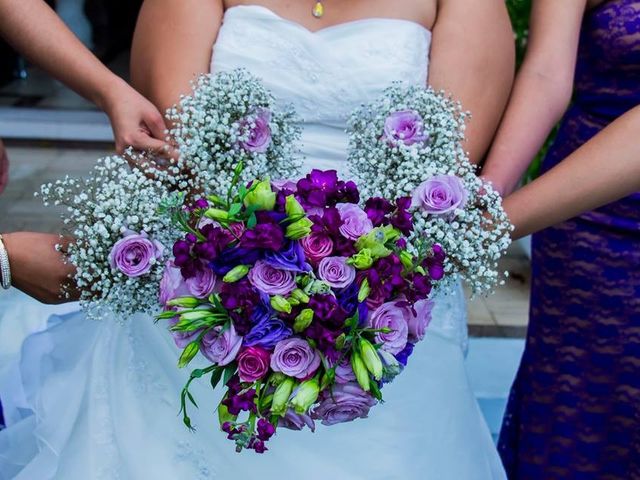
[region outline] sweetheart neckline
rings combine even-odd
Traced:
[[[321,28],[317,30],[312,30],[300,23],[282,16],[271,9],[262,5],[254,4],[246,4],[248,5],[239,4],[226,9],[224,13],[225,17],[230,12],[235,10],[239,11],[252,9],[261,11],[282,22],[290,25],[311,36],[320,36],[326,33],[355,26],[359,24],[377,22],[388,22],[399,23],[419,28],[429,37],[433,34],[428,28],[417,22],[412,20],[399,18],[381,17],[369,17],[343,22]]]

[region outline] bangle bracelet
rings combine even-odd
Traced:
[[[0,235],[0,286],[7,290],[11,287],[11,274],[9,258],[8,253],[4,245],[2,235]]]

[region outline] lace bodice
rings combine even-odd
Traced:
[[[426,85],[428,69],[431,34],[426,28],[412,21],[396,19],[372,18],[345,23],[312,32],[301,25],[279,16],[263,6],[234,6],[227,10],[214,48],[211,68],[212,72],[230,70],[243,67],[259,77],[280,103],[293,105],[303,121],[303,152],[309,165],[318,168],[334,168],[340,171],[346,162],[347,139],[344,132],[347,118],[355,108],[374,99],[395,80]]]

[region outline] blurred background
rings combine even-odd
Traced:
[[[5,139],[11,164],[9,185],[0,198],[0,232],[22,230],[61,232],[62,225],[55,211],[45,207],[33,194],[42,184],[66,176],[82,176],[90,170],[98,157],[113,153],[112,134],[107,117],[92,105],[28,62],[0,40],[0,138]],[[498,432],[510,384],[515,374],[523,347],[527,324],[530,269],[528,254],[528,240],[513,245],[501,267],[510,274],[505,285],[491,297],[473,299],[468,303],[470,341],[468,357],[468,373],[481,407],[495,436]],[[71,29],[105,64],[123,78],[128,79],[129,49],[137,16],[142,0],[47,0]],[[531,0],[508,0],[507,5],[512,18],[518,61],[521,62],[526,45]],[[538,167],[534,163],[525,181],[535,176]]]

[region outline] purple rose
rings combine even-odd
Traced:
[[[262,108],[257,110],[254,114],[240,120],[240,131],[242,136],[247,136],[246,140],[240,142],[241,147],[248,151],[256,153],[263,153],[267,151],[271,143],[271,131],[269,123],[271,119],[271,112]]]
[[[243,338],[237,334],[232,323],[229,328],[223,330],[223,326],[217,326],[210,330],[203,336],[200,349],[202,354],[211,362],[219,366],[225,366],[232,362],[236,357],[242,345]]]
[[[422,118],[418,112],[411,110],[392,112],[386,120],[384,126],[384,138],[392,145],[396,145],[400,143],[407,145],[426,142],[429,138],[424,129],[424,123]]]
[[[373,228],[373,224],[365,211],[361,209],[358,205],[346,203],[341,203],[336,205],[343,223],[339,228],[340,233],[347,238],[351,240],[357,240],[362,236],[370,232]]]
[[[338,384],[334,385],[331,391],[323,394],[321,402],[314,410],[312,414],[314,418],[322,420],[321,424],[329,426],[341,423],[352,421],[358,418],[366,418],[371,407],[377,403],[374,397],[362,390],[358,384],[354,383]]]
[[[417,207],[430,214],[437,215],[442,215],[451,213],[458,209],[464,208],[468,198],[468,193],[461,179],[454,175],[438,175],[424,182],[417,187],[413,194],[412,201],[412,206]]]
[[[374,329],[380,329],[387,328],[391,330],[388,334],[380,332],[375,334],[376,343],[381,344],[381,348],[392,354],[397,354],[405,348],[408,340],[408,325],[405,316],[405,309],[393,302],[385,303],[373,312],[369,320],[369,326]]]
[[[406,310],[409,310],[407,318],[408,330],[409,333],[408,338],[409,342],[415,343],[424,339],[427,328],[431,320],[431,316],[434,305],[433,301],[429,300],[420,300],[413,305],[413,309],[409,308]]]
[[[237,356],[238,364],[238,370],[240,379],[244,382],[249,382],[251,383],[263,377],[269,371],[270,353],[266,350],[259,347],[247,347]]]
[[[275,269],[263,260],[259,260],[249,272],[248,279],[253,286],[260,291],[272,295],[287,295],[296,288],[295,275],[291,271]]]
[[[117,241],[114,245],[109,255],[109,263],[112,269],[117,269],[127,276],[133,278],[142,276],[148,274],[155,263],[163,257],[164,247],[157,241],[150,240],[145,231],[139,234],[128,230],[122,235],[125,237]]]
[[[201,332],[201,330],[197,330],[189,332],[177,331],[170,331],[175,343],[178,348],[182,349],[195,340],[196,340]],[[168,321],[169,328],[175,325],[179,322],[178,316]],[[177,311],[175,315],[178,315]]]
[[[323,232],[313,232],[299,241],[308,260],[315,263],[328,256],[333,252],[333,242],[330,236]]]
[[[165,307],[168,301],[179,297],[188,296],[190,293],[189,289],[181,273],[181,270],[175,265],[173,261],[168,261],[165,266],[165,269],[159,287],[159,302]]]
[[[269,350],[273,349],[278,342],[289,337],[293,334],[292,330],[284,324],[282,320],[275,318],[263,318],[260,322],[253,326],[250,332],[244,338],[244,344],[247,346],[260,346]]]
[[[319,353],[309,345],[308,341],[298,338],[291,338],[280,341],[276,346],[274,352],[271,358],[271,367],[274,371],[283,373],[288,376],[294,377],[300,379],[306,379],[312,376],[317,370],[321,361]]]
[[[190,294],[195,297],[201,299],[207,298],[214,290],[216,286],[216,276],[210,268],[203,266],[203,268],[197,270],[195,276],[188,279],[186,281]]]
[[[356,377],[350,362],[346,357],[342,362],[336,365],[335,372],[335,379],[336,383],[340,384],[344,384],[356,381]]]
[[[312,418],[307,414],[300,414],[296,413],[293,409],[289,409],[285,414],[285,416],[279,419],[279,427],[298,431],[303,429],[305,425],[313,432],[315,431],[315,424]]]
[[[330,285],[331,287],[340,289],[345,288],[352,284],[356,277],[356,269],[352,266],[347,264],[347,259],[343,257],[325,257],[320,262],[318,266],[318,277]]]

